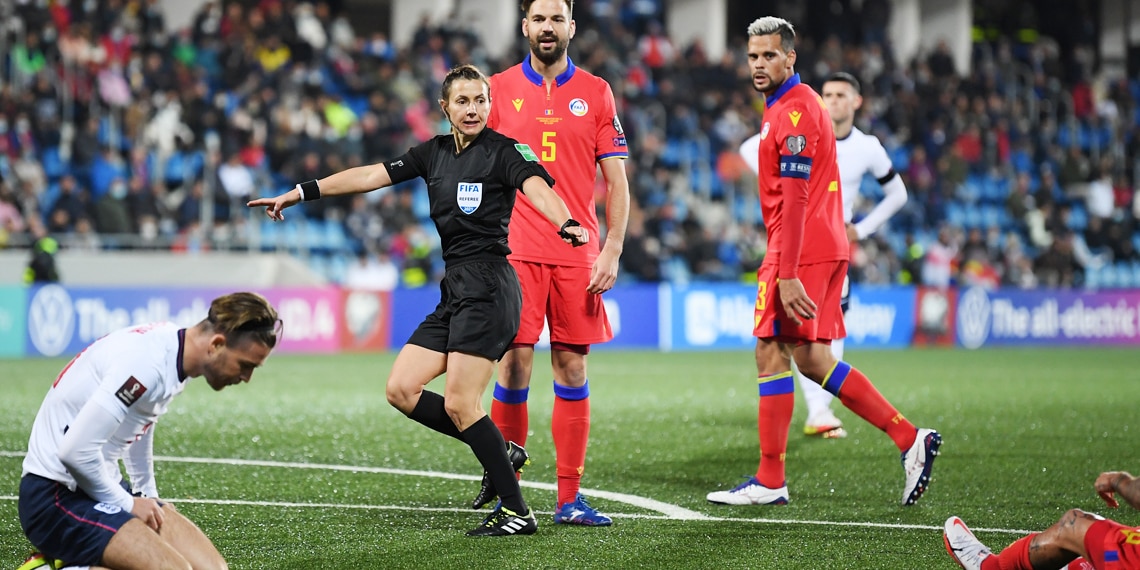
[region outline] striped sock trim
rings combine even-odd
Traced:
[[[580,387],[574,387],[564,386],[557,383],[553,383],[553,390],[556,397],[570,401],[578,401],[583,400],[589,397],[589,385],[588,380]]]
[[[517,404],[526,403],[528,398],[529,388],[510,389],[496,383],[492,397],[496,400],[506,404]]]
[[[758,388],[760,397],[794,393],[795,381],[791,370],[785,372],[767,376],[758,377]]]
[[[850,365],[842,361],[837,361],[836,363],[825,377],[822,387],[827,391],[838,397],[841,389],[845,381],[849,375],[852,369]]]

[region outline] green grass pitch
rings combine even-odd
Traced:
[[[1140,420],[1135,395],[1140,383],[1140,353],[1134,349],[1038,349],[963,351],[940,349],[851,353],[849,357],[914,424],[938,429],[945,439],[931,488],[916,507],[899,507],[903,476],[897,451],[886,436],[839,407],[850,434],[846,440],[816,440],[800,436],[804,408],[798,396],[786,464],[791,503],[783,507],[725,507],[706,503],[705,493],[735,485],[755,470],[758,457],[755,372],[750,352],[676,353],[595,351],[590,357],[593,422],[584,487],[594,506],[616,518],[613,528],[593,529],[552,525],[554,469],[549,420],[552,398],[549,371],[539,364],[531,392],[531,435],[527,446],[533,460],[524,476],[524,495],[540,517],[536,536],[478,540],[462,536],[484,515],[465,508],[476,491],[481,468],[465,446],[411,422],[386,404],[383,386],[394,355],[272,356],[249,384],[214,393],[198,379],[175,401],[155,432],[159,491],[205,530],[235,569],[400,568],[792,568],[956,569],[942,547],[940,526],[949,515],[961,515],[992,548],[1000,549],[1019,536],[1018,531],[1043,529],[1074,506],[1140,525],[1140,513],[1126,509],[1109,512],[1092,491],[1094,476],[1106,469],[1140,470]],[[22,452],[38,405],[64,360],[0,360],[0,568],[15,568],[30,549],[19,527],[16,502]],[[441,378],[428,387],[443,390]]]

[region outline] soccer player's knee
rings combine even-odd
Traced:
[[[447,415],[453,419],[457,424],[462,423],[468,423],[464,420],[470,419],[476,412],[478,403],[466,401],[460,398],[444,398],[444,408]]]
[[[410,413],[411,404],[414,394],[407,386],[403,386],[395,379],[390,379],[386,387],[386,396],[390,405],[406,413]]]

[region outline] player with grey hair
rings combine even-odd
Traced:
[[[757,154],[759,199],[769,238],[767,254],[757,273],[757,298],[753,315],[759,403],[758,412],[760,459],[756,474],[732,489],[711,492],[706,496],[710,502],[731,505],[788,504],[789,498],[785,469],[788,434],[794,406],[793,359],[802,374],[838,398],[847,408],[888,435],[900,452],[905,478],[901,504],[913,505],[929,486],[932,465],[942,443],[941,435],[933,429],[919,429],[891,405],[860,370],[834,357],[830,344],[847,336],[841,308],[850,251],[844,218],[834,128],[822,98],[795,73],[794,28],[785,20],[770,17],[757,20],[749,26],[747,57],[753,88],[765,97],[765,109]]]

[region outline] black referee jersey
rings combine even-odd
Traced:
[[[406,154],[384,163],[394,184],[418,177],[424,178],[428,185],[431,217],[440,235],[444,261],[449,264],[477,254],[506,257],[510,252],[508,245],[508,226],[516,197],[516,190],[531,176],[540,176],[553,186],[554,181],[528,146],[486,127],[465,149],[457,154],[454,136],[450,134],[437,136],[409,150]]]

